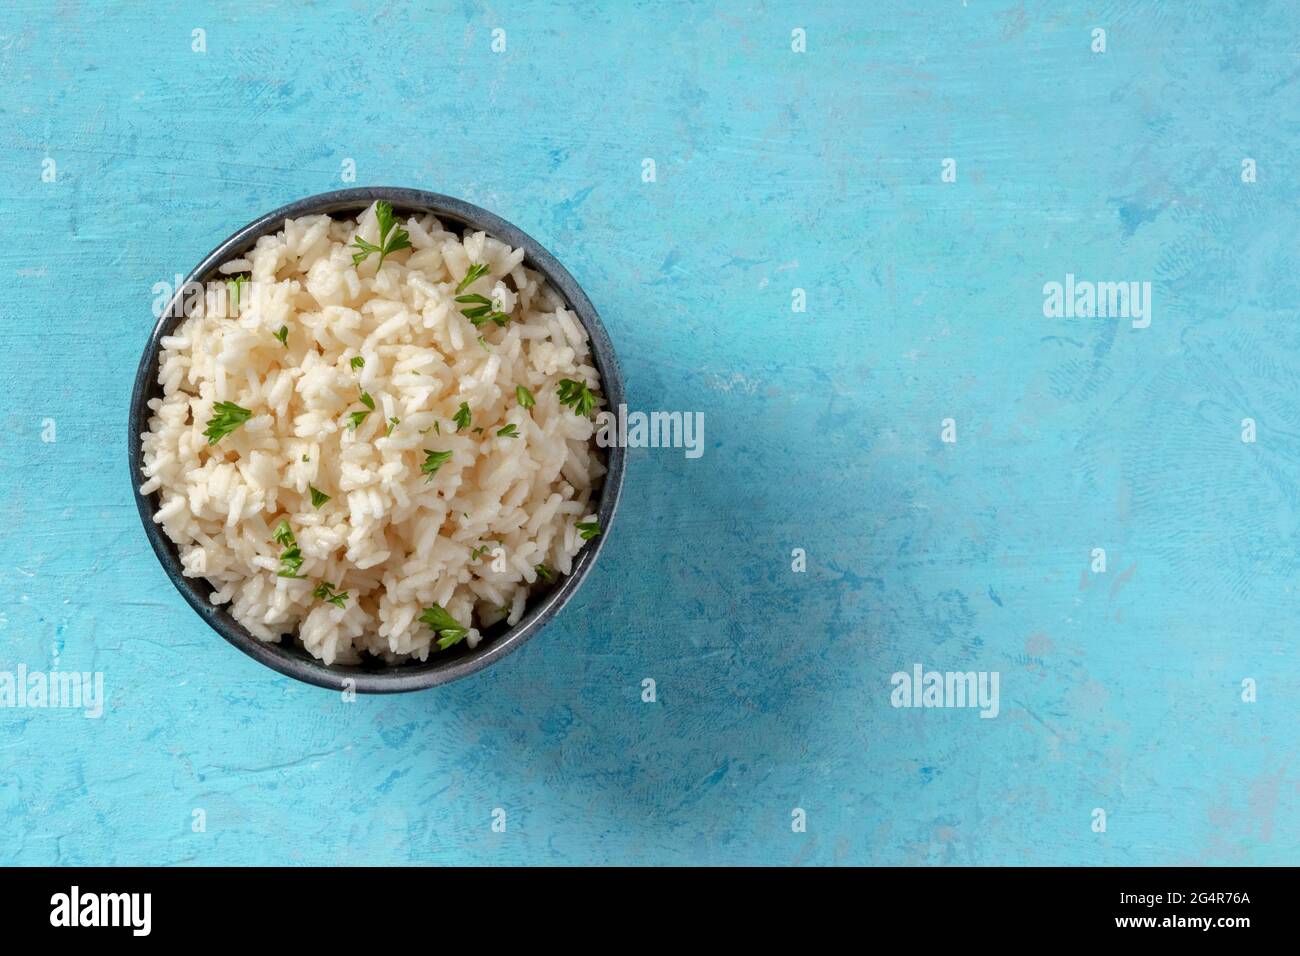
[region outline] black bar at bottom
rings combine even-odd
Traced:
[[[622,926],[632,935],[697,924],[745,936],[781,927],[852,930],[859,939],[912,926],[929,943],[946,940],[971,942],[1047,931],[1062,940],[1099,937],[1188,942],[1193,936],[1229,945],[1239,940],[1269,938],[1294,931],[1294,869],[788,869],[396,869],[45,868],[0,870],[0,908],[8,940],[65,936],[198,942],[207,945],[224,942],[375,943],[377,927],[437,933],[439,924],[460,934],[477,924],[488,942],[513,931],[539,938],[555,932],[574,938]]]

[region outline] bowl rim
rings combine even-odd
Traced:
[[[528,608],[519,623],[470,650],[463,645],[454,657],[440,658],[434,653],[424,662],[382,666],[325,665],[294,642],[267,643],[253,636],[229,614],[226,605],[215,606],[206,598],[212,589],[206,578],[184,577],[177,547],[153,520],[158,492],[142,496],[143,433],[149,428],[148,400],[161,394],[157,374],[161,338],[169,334],[185,317],[175,306],[191,282],[209,279],[221,264],[245,252],[259,238],[281,228],[285,219],[324,213],[361,212],[375,200],[387,200],[398,211],[429,212],[444,222],[475,229],[525,251],[524,264],[542,274],[577,316],[590,338],[593,362],[599,372],[608,409],[615,410],[624,402],[623,381],[614,348],[593,304],[571,274],[545,247],[512,223],[480,207],[454,197],[415,188],[375,186],[330,191],[302,198],[263,214],[231,234],[195,265],[172,295],[147,340],[133,384],[128,425],[128,463],[135,502],[148,539],[167,577],[201,618],[225,640],[255,660],[286,676],[323,688],[364,693],[398,693],[430,688],[473,674],[515,650],[538,633],[569,602],[587,576],[608,539],[622,491],[626,453],[617,441],[607,448],[607,469],[596,507],[603,533],[587,543],[576,557],[571,573]]]

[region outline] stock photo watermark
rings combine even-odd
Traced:
[[[26,664],[20,664],[15,671],[0,671],[0,708],[35,709],[62,709],[83,710],[85,718],[96,719],[102,718],[104,703],[104,677],[102,672],[50,671],[28,671]]]
[[[979,709],[979,717],[989,719],[997,717],[1000,711],[1000,671],[984,672],[927,671],[921,663],[914,663],[911,672],[899,671],[891,675],[891,705],[895,708],[964,708]]]
[[[702,456],[704,447],[704,412],[652,411],[648,413],[640,411],[629,412],[626,404],[619,404],[617,412],[603,411],[595,416],[597,428],[596,441],[599,447],[650,448],[664,448],[685,449],[684,458],[697,459]]]
[[[1064,283],[1053,281],[1043,284],[1043,315],[1048,318],[1103,318],[1130,319],[1133,329],[1144,329],[1150,326],[1152,319],[1152,293],[1150,281],[1100,281],[1076,280],[1074,273],[1067,273]]]

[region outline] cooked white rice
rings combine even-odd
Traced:
[[[314,215],[286,221],[281,232],[260,238],[247,257],[223,265],[223,274],[252,273],[237,314],[202,308],[162,341],[159,378],[165,397],[149,402],[153,414],[143,439],[145,494],[159,492],[156,520],[178,547],[186,574],[213,582],[212,602],[225,605],[252,634],[270,643],[295,634],[311,654],[327,663],[356,663],[365,651],[391,661],[437,653],[437,634],[417,618],[435,603],[469,631],[464,640],[474,647],[484,627],[521,618],[541,565],[566,575],[583,544],[576,523],[594,521],[592,494],[604,470],[593,442],[594,422],[561,403],[557,390],[563,378],[600,388],[584,328],[540,275],[522,265],[524,253],[478,231],[460,238],[429,215],[401,219],[413,247],[389,254],[377,275],[377,254],[354,267],[352,239],[380,240],[374,205],[355,222]],[[491,272],[463,290],[490,298],[511,321],[473,326],[453,297],[471,264],[488,264]],[[210,446],[204,433],[218,402],[232,402],[253,413],[246,423]],[[283,547],[272,534],[287,519],[301,553],[300,579],[281,577]],[[322,581],[349,595],[342,608],[312,595]],[[429,450],[453,453],[429,480],[421,470]],[[363,390],[376,407],[354,431],[349,415],[364,410]],[[458,430],[453,420],[462,402],[472,410],[471,426]],[[531,410],[518,404],[517,385],[535,396]],[[332,499],[313,508],[312,486]],[[519,437],[497,437],[510,424]],[[275,336],[287,327],[287,345]]]

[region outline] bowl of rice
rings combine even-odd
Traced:
[[[435,686],[480,670],[534,636],[575,594],[608,538],[623,481],[624,453],[608,424],[624,397],[611,341],[588,297],[559,262],[532,238],[496,215],[452,197],[405,188],[361,188],[309,197],[266,214],[230,236],[154,304],[159,318],[142,356],[132,396],[129,450],[132,483],[145,531],[167,575],[192,607],[227,641],[274,670],[318,686],[362,692],[400,692]]]

